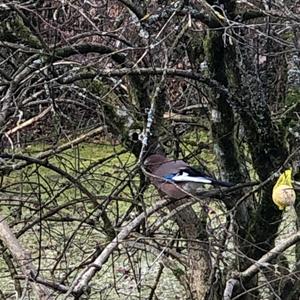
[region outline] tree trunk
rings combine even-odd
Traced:
[[[196,214],[191,206],[180,211],[178,211],[174,218],[179,227],[183,237],[187,240],[187,245],[189,269],[188,274],[190,290],[190,295],[191,299],[200,300],[205,300],[209,290],[209,279],[211,268],[211,261],[209,253],[208,238],[205,228],[206,218],[205,216],[202,221]],[[185,200],[182,200],[169,204],[168,208],[172,210],[176,209],[180,205],[184,204]]]

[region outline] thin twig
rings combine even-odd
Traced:
[[[235,287],[240,284],[240,281],[251,278],[252,277],[259,272],[261,268],[267,266],[271,260],[275,259],[275,258],[283,253],[287,249],[297,243],[300,239],[300,230],[288,238],[284,240],[264,255],[257,261],[255,262],[243,272],[234,272],[231,278],[227,281],[226,286],[224,290],[223,296],[223,300],[229,300],[232,298],[232,294]]]
[[[47,113],[51,111],[52,107],[52,105],[49,106],[49,107],[44,110],[39,114],[29,119],[13,128],[7,131],[5,134],[9,135],[15,133],[20,130],[25,128],[26,127],[31,125],[39,120],[44,117]]]

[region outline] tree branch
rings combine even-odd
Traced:
[[[112,239],[115,235],[114,228],[109,219],[104,209],[100,207],[97,196],[92,193],[76,178],[71,175],[67,172],[50,163],[49,161],[35,158],[19,154],[1,153],[0,158],[7,159],[18,159],[26,161],[30,163],[34,163],[49,169],[57,173],[66,178],[80,190],[84,194],[89,198],[93,205],[101,211],[100,215],[103,221],[104,225],[104,229],[108,237]]]
[[[0,238],[5,246],[7,247],[14,258],[17,262],[21,269],[21,270],[25,277],[30,279],[32,283],[31,285],[38,300],[39,299],[50,299],[52,298],[49,291],[44,287],[36,283],[34,276],[38,273],[33,265],[30,253],[24,249],[11,230],[6,222],[4,217],[0,216]]]
[[[91,264],[77,276],[73,282],[67,293],[63,299],[67,299],[70,294],[75,294],[79,297],[87,287],[89,283],[98,271],[101,270],[104,264],[113,251],[118,247],[120,243],[126,239],[133,230],[145,220],[145,218],[150,216],[157,211],[169,204],[171,200],[167,199],[169,200],[164,200],[157,202],[155,206],[148,209],[144,212],[139,215],[120,231],[120,233],[113,239],[111,243],[108,244],[102,252],[95,260],[92,264]]]
[[[39,120],[44,117],[47,113],[51,111],[52,107],[52,105],[49,106],[49,107],[44,110],[39,114],[27,120],[13,128],[6,132],[5,134],[8,135],[12,134],[22,129],[23,129],[28,126],[31,125]]]
[[[79,144],[90,138],[94,137],[96,135],[100,134],[104,131],[106,127],[105,126],[101,126],[99,127],[91,130],[87,132],[82,134],[74,139],[66,143],[46,151],[37,154],[35,158],[40,160],[48,158],[49,156],[58,154]],[[15,170],[19,170],[33,163],[33,162],[26,160],[28,161],[22,161],[13,165],[14,166],[4,165],[0,166],[0,172],[8,173],[9,172]]]
[[[134,5],[134,3],[133,3],[129,0],[117,0],[123,4],[135,14],[138,18],[138,19],[142,19],[144,17],[144,13],[142,9],[137,9],[141,7]]]
[[[215,80],[205,77],[201,74],[193,71],[185,69],[163,68],[129,68],[111,69],[105,68],[107,69],[98,70],[94,72],[74,73],[64,77],[58,79],[60,83],[67,84],[72,83],[79,80],[89,79],[93,79],[98,76],[112,77],[113,76],[119,77],[127,75],[161,75],[165,73],[169,76],[176,76],[196,80],[203,83],[212,88],[216,88],[219,91],[227,94],[232,97],[228,89],[220,84]]]
[[[232,278],[227,281],[226,286],[224,290],[223,297],[224,300],[229,300],[231,299],[234,288],[239,285],[241,281],[249,279],[259,272],[260,268],[264,267],[268,265],[270,261],[274,259],[281,254],[287,249],[293,245],[300,241],[300,230],[290,237],[283,241],[261,257],[258,261],[254,262],[251,266],[244,271],[240,273],[237,272],[233,274]]]

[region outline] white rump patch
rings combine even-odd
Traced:
[[[195,177],[196,176],[190,176],[188,173],[184,172],[181,174],[176,174],[172,179],[173,181],[178,182],[195,182],[207,184],[211,184],[212,182],[213,181],[209,179],[204,177],[199,176]]]

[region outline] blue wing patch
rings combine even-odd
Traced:
[[[173,177],[178,173],[171,173],[169,174],[168,174],[164,176],[162,177],[167,180],[172,181]]]

